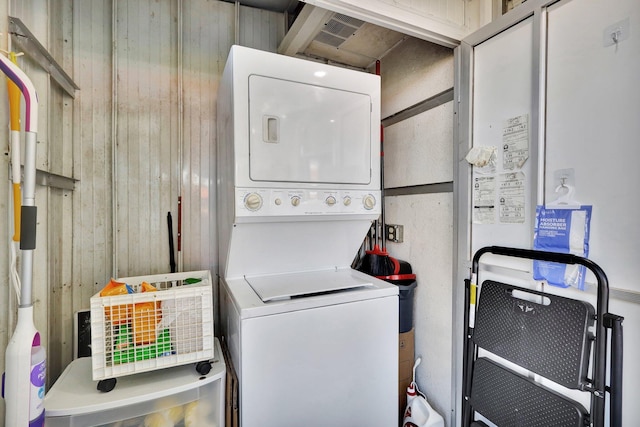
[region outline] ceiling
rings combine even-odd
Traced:
[[[278,52],[284,54],[292,56],[300,56],[329,63],[361,69],[368,69],[374,66],[376,61],[382,58],[391,50],[408,37],[401,33],[378,26],[338,13],[319,8],[309,4],[304,4],[279,47]]]
[[[297,0],[238,0],[239,4],[246,6],[288,14],[291,25],[278,50],[279,53],[359,69],[371,69],[375,64],[376,60],[380,59],[409,36],[341,14],[332,12]]]
[[[324,26],[318,32],[303,52],[298,53],[306,56],[323,58],[329,61],[365,69],[371,67],[389,51],[405,38],[402,34],[339,14],[333,14]]]

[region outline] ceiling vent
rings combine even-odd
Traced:
[[[325,23],[323,28],[321,29],[313,40],[337,48],[356,32],[365,22],[345,15],[336,13],[332,15],[330,19]]]
[[[370,70],[377,60],[383,57],[392,49],[404,40],[406,36],[398,32],[371,24],[359,19],[317,7],[306,3],[300,12],[278,48],[279,53],[362,70]]]

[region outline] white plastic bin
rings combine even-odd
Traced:
[[[47,427],[89,427],[98,426],[105,427],[159,425],[224,427],[226,366],[217,339],[215,343],[217,358],[212,363],[212,369],[206,377],[199,374],[190,366],[180,366],[156,372],[148,372],[119,379],[117,387],[112,391],[105,394],[96,390],[96,383],[91,380],[91,358],[83,358],[75,360],[68,366],[45,397],[46,419],[45,423]]]

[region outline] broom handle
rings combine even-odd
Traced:
[[[384,183],[384,162],[383,135],[384,133],[383,126],[381,123],[380,129],[381,167],[380,173],[381,179],[381,231],[380,231],[382,242],[381,250],[385,251],[386,243],[386,233],[385,210]]]
[[[380,248],[383,252],[386,245],[386,234],[385,211],[384,184],[384,150],[383,146],[384,138],[384,129],[382,123],[380,125],[380,170],[381,192],[381,225],[380,230],[382,245]],[[377,76],[381,76],[381,66],[380,60],[376,60],[375,71]]]

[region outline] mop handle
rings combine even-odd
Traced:
[[[31,307],[33,268],[33,254],[36,244],[36,216],[35,195],[37,112],[38,104],[36,92],[32,82],[19,67],[4,56],[0,54],[0,68],[19,89],[25,100],[25,148],[24,171],[23,202],[21,208],[20,239],[20,247],[22,251],[21,276],[22,288],[20,298],[20,307]]]
[[[0,68],[17,87],[22,94],[25,100],[25,125],[26,139],[24,169],[24,185],[23,189],[24,197],[24,201],[23,206],[34,206],[35,190],[35,163],[36,161],[35,150],[37,127],[37,113],[38,103],[35,89],[31,81],[21,69],[7,58],[0,54]],[[12,116],[12,124],[15,123]],[[24,231],[24,224],[21,229]]]
[[[0,54],[0,69],[18,88],[22,94],[25,100],[25,105],[26,109],[25,114],[25,131],[36,133],[37,131],[37,112],[38,102],[35,88],[31,81],[21,69],[7,58]]]
[[[17,86],[11,79],[7,78],[7,84],[10,112],[10,130],[11,152],[12,175],[13,193],[14,221],[14,234],[12,238],[14,242],[20,242],[20,217],[21,195],[20,182],[21,178],[20,163],[20,99],[21,95],[20,90]],[[9,52],[10,61],[17,65],[16,56],[15,52]]]

